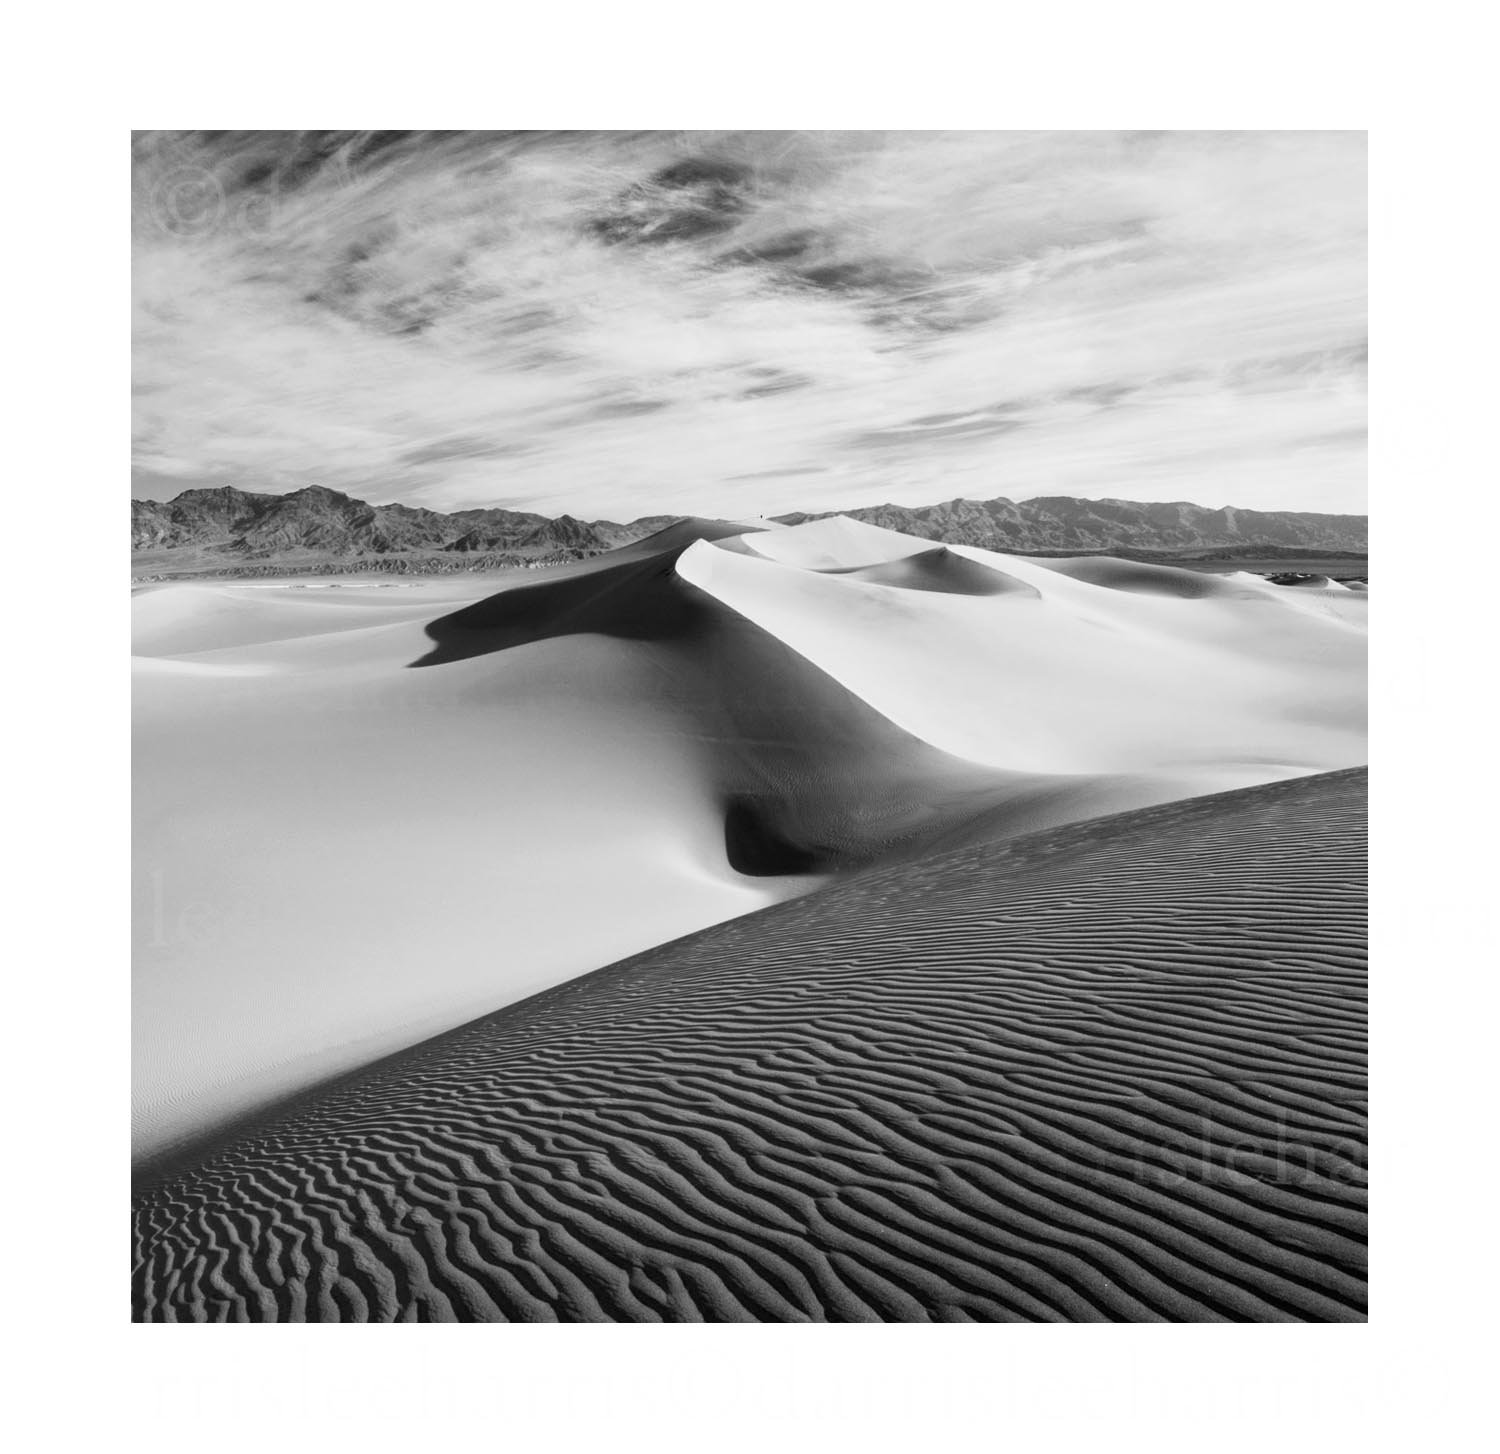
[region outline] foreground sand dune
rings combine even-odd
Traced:
[[[559,571],[382,586],[170,585],[136,593],[136,1157],[160,1158],[264,1105],[564,980],[697,929],[816,889],[843,874],[1121,810],[1363,762],[1363,598],[1105,560],[1037,562],[921,540],[834,518],[788,529],[689,520],[624,549]]]
[[[141,1190],[136,1211],[138,1320],[927,1321],[1337,1321],[1363,1318],[1363,772],[1356,769],[1208,796],[883,867],[631,958],[418,1046],[301,1103]]]

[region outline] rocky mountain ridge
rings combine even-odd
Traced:
[[[1127,548],[1155,551],[1203,550],[1265,546],[1364,552],[1367,547],[1367,516],[1202,507],[1188,502],[1156,503],[1065,497],[1036,497],[1019,503],[1003,498],[986,501],[955,500],[927,507],[879,506],[816,514],[798,513],[778,518],[791,525],[840,513],[874,525],[933,540],[1012,552],[1091,551]]]
[[[284,495],[251,493],[230,487],[186,490],[170,501],[132,500],[132,550],[154,554],[190,551],[219,559],[227,567],[314,556],[332,560],[405,556],[480,556],[503,563],[590,556],[654,533],[677,517],[651,515],[626,524],[495,508],[443,512],[397,504],[376,506],[318,485]],[[839,514],[921,538],[1017,553],[1133,551],[1312,550],[1362,554],[1368,548],[1365,516],[1210,508],[1182,502],[1158,503],[1040,497],[1020,502],[955,500],[923,507],[888,505],[776,517],[780,523],[795,524]]]

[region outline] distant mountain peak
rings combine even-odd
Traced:
[[[323,485],[312,485],[284,495],[252,493],[233,486],[186,489],[171,501],[132,501],[133,550],[221,552],[235,559],[268,563],[316,555],[337,560],[390,555],[503,554],[520,559],[578,558],[611,549],[661,529],[673,517],[651,516],[627,525],[495,508],[446,513],[399,504],[375,506]],[[1199,506],[1188,502],[1145,502],[1046,495],[1018,502],[1002,497],[980,502],[959,497],[929,506],[883,505],[777,516],[777,523],[797,524],[838,515],[919,538],[1015,553],[1226,550],[1258,547],[1363,553],[1367,547],[1367,519],[1363,516]]]

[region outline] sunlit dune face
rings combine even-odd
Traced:
[[[745,531],[725,522],[681,522],[618,551],[544,571],[416,578],[393,590],[380,577],[169,583],[133,596],[137,1153],[152,1154],[253,1107],[604,964],[887,864],[1160,803],[1355,765],[1365,760],[1365,596],[1297,575],[1286,584],[1094,557],[1035,559],[931,541],[836,517]]]
[[[731,516],[946,498],[1071,494],[1291,509],[1363,510],[1364,144],[1360,133],[753,133],[143,133],[134,142],[137,492],[163,496],[195,483],[278,491],[320,483],[368,498],[451,508],[497,503],[605,519],[673,511]]]

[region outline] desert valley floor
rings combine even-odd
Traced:
[[[1364,592],[1324,580],[1293,585],[1100,558],[1034,559],[941,545],[837,517],[785,528],[694,521],[578,565],[491,577],[148,585],[135,591],[135,1318],[154,1321],[1346,1321],[1364,1318]]]

